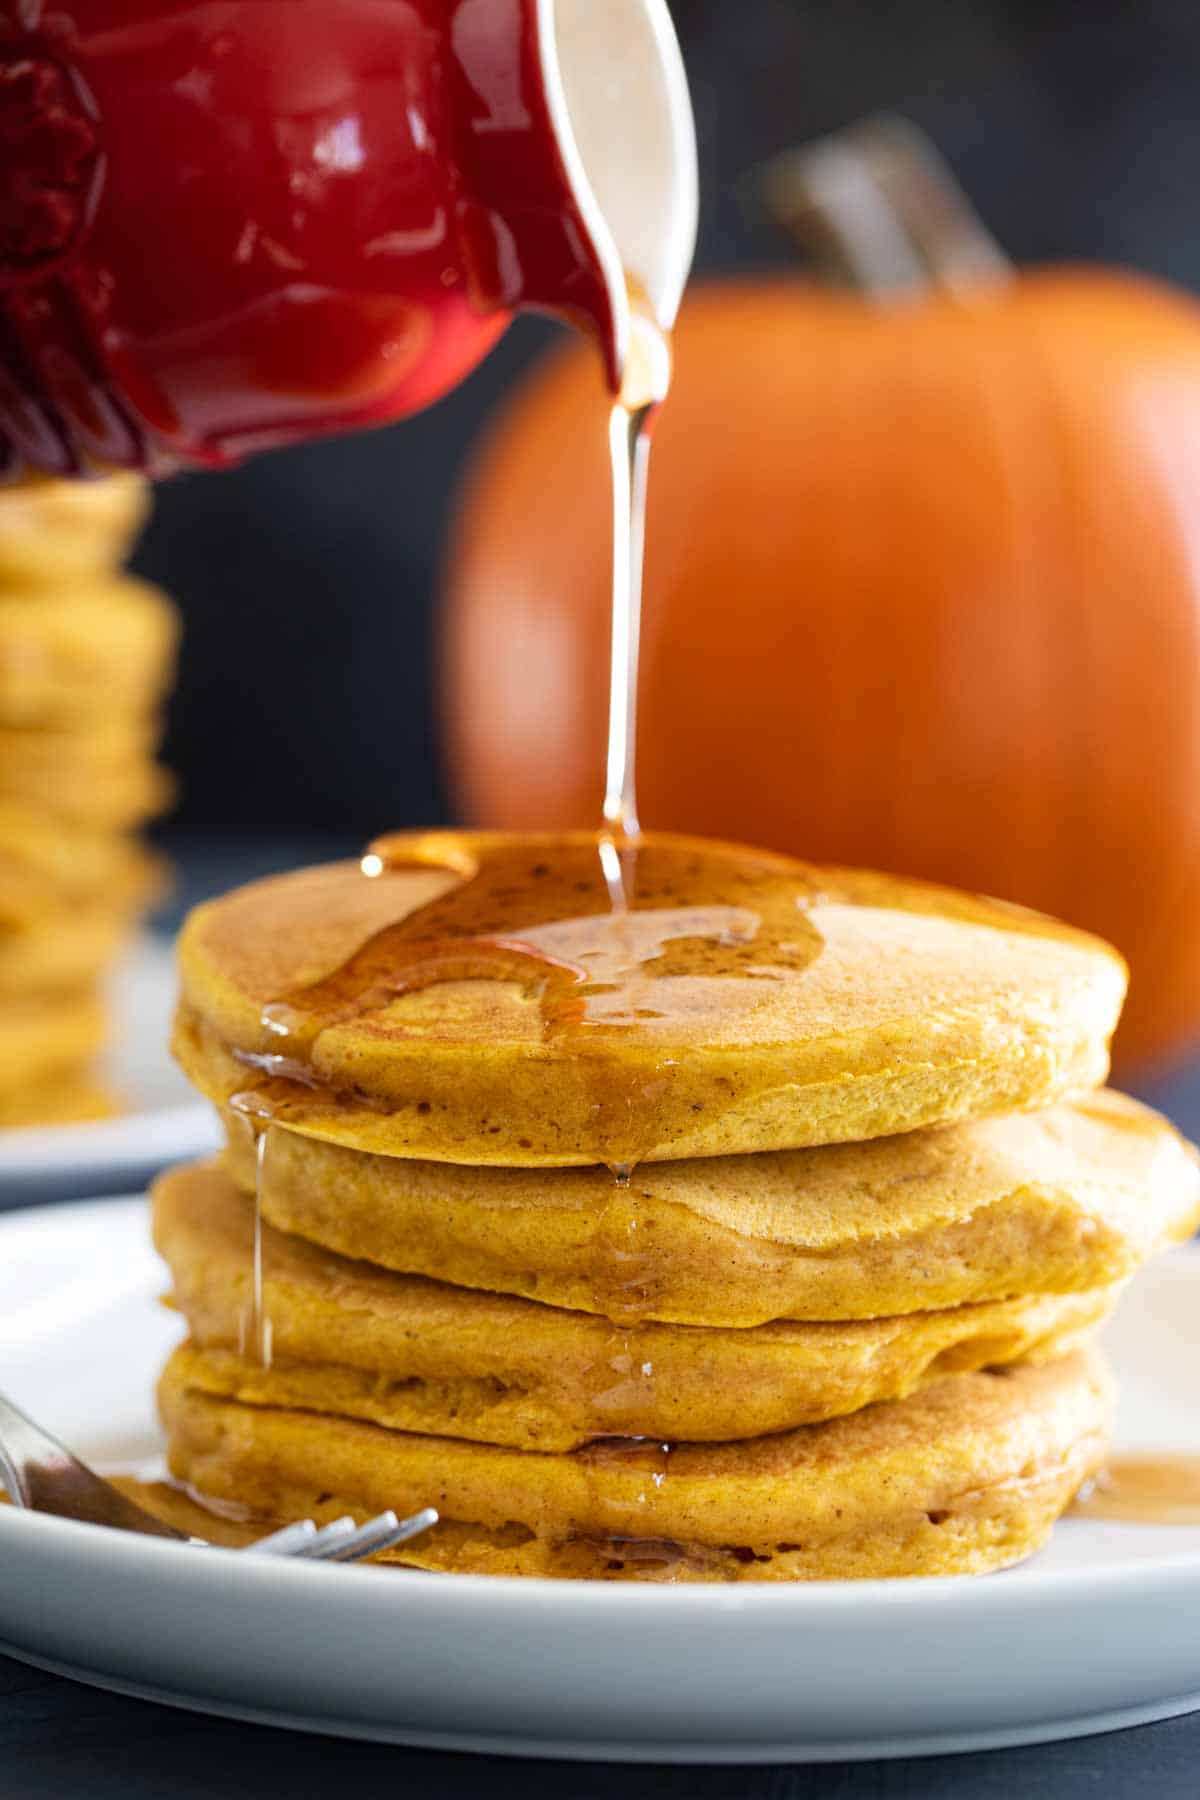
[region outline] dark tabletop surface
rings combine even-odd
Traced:
[[[1155,1800],[1194,1800],[1200,1780],[1200,1717],[1085,1740],[989,1754],[803,1768],[657,1768],[460,1756],[313,1738],[184,1714],[91,1691],[0,1659],[0,1793],[10,1800],[212,1800],[277,1795],[299,1800],[342,1794],[361,1800],[412,1794],[427,1800],[475,1800],[476,1796],[608,1797],[639,1800],[847,1800],[1094,1800],[1153,1795]]]
[[[316,1738],[217,1720],[105,1694],[0,1657],[0,1800],[219,1800],[279,1793],[295,1800],[342,1791],[358,1800],[402,1794],[455,1797],[526,1795],[639,1797],[759,1800],[843,1800],[1010,1800],[1084,1800],[1153,1794],[1156,1800],[1195,1800],[1200,1790],[1200,1716],[1056,1745],[975,1755],[811,1767],[739,1768],[660,1768],[540,1762],[424,1752]],[[170,845],[181,871],[177,894],[161,925],[168,930],[186,904],[262,873],[354,849],[334,839],[274,841],[183,838]],[[1200,1065],[1142,1091],[1193,1133],[1200,1131]]]

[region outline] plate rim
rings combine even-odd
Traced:
[[[628,1743],[605,1739],[533,1737],[527,1734],[441,1733],[369,1725],[197,1697],[172,1688],[109,1676],[79,1664],[27,1654],[0,1639],[0,1655],[103,1692],[204,1716],[340,1740],[379,1743],[420,1750],[529,1759],[629,1765],[738,1766],[802,1765],[895,1760],[935,1756],[959,1756],[1083,1739],[1167,1721],[1200,1711],[1200,1690],[1143,1705],[994,1730],[831,1741],[818,1745],[806,1740],[696,1745],[667,1738]]]

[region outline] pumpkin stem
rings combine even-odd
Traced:
[[[1013,266],[987,231],[942,156],[922,132],[902,118],[881,114],[805,147],[779,155],[763,171],[763,193],[769,212],[798,242],[827,279],[872,296],[913,295],[935,286],[960,293],[1011,274]]]

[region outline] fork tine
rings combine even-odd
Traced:
[[[363,1554],[371,1554],[363,1546],[379,1544],[400,1526],[394,1512],[386,1512],[361,1526],[323,1542],[319,1540],[307,1553],[307,1560],[326,1561],[339,1561],[352,1560]]]
[[[399,1522],[394,1540],[385,1548],[391,1548],[408,1541],[437,1525],[441,1517],[435,1507],[426,1507],[407,1519]]]
[[[402,1521],[391,1510],[382,1513],[345,1538],[307,1552],[308,1560],[347,1562],[362,1560],[402,1544],[429,1529],[438,1522],[439,1516],[435,1509],[427,1508]]]
[[[322,1560],[327,1558],[335,1548],[342,1545],[355,1535],[356,1529],[353,1517],[346,1515],[317,1530],[309,1542],[297,1553],[307,1560]]]
[[[277,1556],[304,1556],[318,1535],[317,1527],[310,1518],[293,1523],[246,1547],[247,1553]]]

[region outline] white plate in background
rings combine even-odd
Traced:
[[[88,1122],[0,1131],[0,1208],[23,1199],[105,1193],[138,1185],[166,1163],[208,1154],[218,1143],[219,1131],[212,1108],[199,1099],[171,1059],[167,1045],[177,986],[171,946],[148,935],[138,939],[114,975],[111,991],[114,1014],[113,1047],[103,1066],[103,1078],[128,1101],[128,1111],[116,1117]]]
[[[822,1761],[979,1749],[1087,1734],[1200,1709],[1200,1529],[1064,1521],[1047,1551],[1021,1568],[992,1577],[836,1584],[665,1586],[511,1580],[284,1564],[113,1533],[0,1508],[0,1649],[100,1686],[211,1713],[331,1733],[442,1748],[595,1759],[719,1762]],[[0,1378],[6,1391],[89,1458],[130,1463],[158,1451],[152,1383],[181,1323],[155,1304],[165,1278],[148,1245],[144,1203],[118,1200],[40,1209],[0,1218]],[[1200,1250],[1178,1250],[1136,1281],[1109,1335],[1124,1388],[1119,1434],[1123,1447],[1200,1450],[1196,1373],[1200,1333]]]

